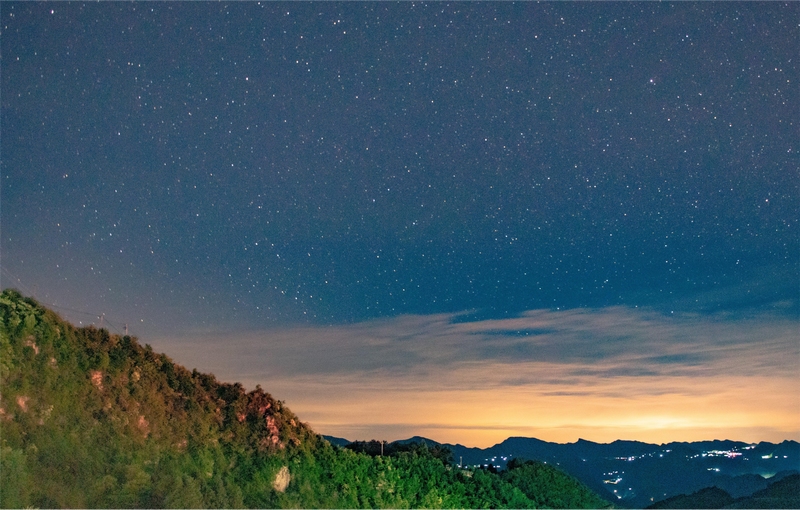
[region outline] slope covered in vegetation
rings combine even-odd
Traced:
[[[601,507],[607,504],[583,486],[552,467],[534,463],[520,463],[502,474],[457,469],[438,453],[421,446],[385,456],[373,456],[330,445],[303,423],[282,403],[258,387],[248,393],[241,385],[218,382],[213,375],[190,371],[129,336],[110,335],[105,329],[73,327],[39,304],[8,289],[0,297],[0,504],[4,507],[388,507]]]

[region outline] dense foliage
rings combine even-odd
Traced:
[[[516,463],[500,475],[480,470],[463,470],[451,465],[446,452],[419,446],[396,448],[383,456],[331,446],[261,388],[246,392],[241,385],[222,383],[210,375],[189,371],[131,337],[111,335],[104,329],[74,327],[33,301],[7,289],[0,297],[0,502],[3,507],[391,507],[605,507],[604,501],[558,470],[540,463]]]

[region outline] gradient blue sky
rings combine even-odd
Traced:
[[[800,439],[798,217],[798,4],[789,3],[34,3],[3,2],[0,225],[1,284],[35,296],[73,321],[124,328],[188,366],[210,370],[222,379],[262,385],[323,433],[392,439],[421,432],[443,441],[491,443],[508,435],[535,435],[543,439]]]

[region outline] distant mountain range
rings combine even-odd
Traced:
[[[767,489],[768,485],[800,471],[800,443],[788,440],[778,444],[763,442],[755,444],[726,440],[669,443],[660,445],[641,442],[619,440],[609,444],[602,444],[584,440],[566,444],[552,443],[533,438],[513,437],[486,449],[439,443],[423,437],[412,437],[399,443],[419,442],[445,446],[452,451],[455,462],[463,466],[492,466],[502,470],[510,459],[520,458],[536,460],[556,465],[617,506],[641,508],[674,496],[690,494],[705,488],[716,487],[725,491],[732,499],[743,498]],[[350,443],[345,438],[325,437],[334,444],[343,445]]]

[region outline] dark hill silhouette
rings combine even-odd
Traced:
[[[671,497],[647,507],[653,509],[721,509],[734,502],[734,498],[725,491],[717,487],[708,487],[689,495],[680,495]]]
[[[343,447],[352,442],[348,440],[343,438],[332,436],[326,435],[321,436],[331,444],[337,446]]]
[[[729,508],[772,508],[776,509],[781,508],[800,508],[800,474],[792,474],[782,479],[770,484],[767,488],[760,490],[748,497],[739,499],[727,507]]]

